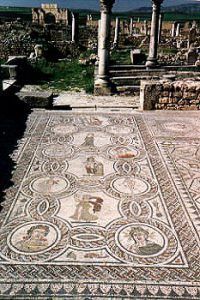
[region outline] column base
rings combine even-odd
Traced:
[[[95,80],[94,87],[94,95],[101,96],[112,95],[113,93],[113,86],[109,79],[103,79],[99,78]]]
[[[147,68],[154,68],[159,67],[159,65],[157,61],[157,59],[151,58],[147,58],[146,64],[145,64]]]

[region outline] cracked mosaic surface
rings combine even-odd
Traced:
[[[152,299],[200,299],[199,271],[200,251],[199,239],[200,173],[199,169],[200,159],[198,124],[197,114],[192,114],[184,123],[181,115],[157,113],[147,114],[120,114],[48,112],[36,111],[30,115],[25,134],[18,149],[11,155],[17,166],[13,176],[14,185],[7,190],[1,217],[0,240],[0,291],[2,298],[11,293],[14,297],[57,296],[67,298],[88,296],[95,298]],[[193,130],[196,125],[197,133]]]

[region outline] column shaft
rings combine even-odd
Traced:
[[[159,23],[158,38],[158,44],[159,44],[161,40],[162,30],[163,15],[164,14],[160,13],[159,18]]]
[[[117,47],[118,45],[119,36],[120,26],[120,20],[117,16],[115,26],[115,33],[114,38],[113,47]]]
[[[75,16],[72,12],[72,42],[75,42],[76,34],[76,21]]]
[[[115,1],[116,0],[100,0],[101,12],[101,19],[99,33],[99,41],[98,50],[99,62],[97,74],[95,81],[94,89],[94,93],[97,95],[107,95],[111,94],[112,86],[112,85],[109,78],[109,68],[110,38],[111,16],[112,7]]]
[[[146,64],[147,67],[156,67],[157,63],[158,42],[159,23],[160,8],[161,6],[162,1],[160,0],[159,1],[153,0],[152,20],[151,25],[151,34],[150,38],[149,55]]]
[[[102,79],[106,79],[108,76],[109,53],[110,33],[110,22],[111,22],[110,18],[110,14],[109,14],[106,12],[102,11],[101,14],[101,21],[100,36],[99,55],[99,68],[98,77]]]

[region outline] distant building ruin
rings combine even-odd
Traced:
[[[47,24],[58,23],[62,24],[69,25],[71,19],[71,15],[69,9],[63,8],[59,8],[57,4],[41,4],[41,8],[33,8],[32,11],[32,21],[33,23],[37,23],[42,25]]]

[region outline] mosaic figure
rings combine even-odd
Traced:
[[[85,138],[84,143],[80,146],[87,147],[94,147],[94,134],[92,133],[93,134],[88,134]]]
[[[95,221],[99,218],[98,217],[95,213],[101,211],[102,206],[103,202],[103,199],[99,197],[93,197],[87,194],[88,195],[83,195],[81,199],[79,196],[76,196],[75,200],[76,202],[76,206],[74,214],[70,217],[73,219],[77,221]]]
[[[55,179],[51,177],[49,177],[42,179],[41,182],[38,183],[37,186],[38,191],[42,191],[45,195],[46,194],[53,192],[57,185],[58,186],[59,186],[59,182],[60,183],[58,179]]]
[[[135,180],[134,176],[129,176],[125,178],[123,182],[124,186],[129,189],[130,192],[132,196],[134,196]]]
[[[152,255],[156,254],[161,251],[163,247],[157,243],[153,241],[149,240],[149,231],[140,227],[135,227],[131,229],[129,233],[129,240],[132,242],[134,242],[134,245],[131,245],[129,249],[130,251],[134,252],[139,255]]]
[[[94,116],[90,116],[89,122],[88,123],[93,126],[100,126],[102,123],[102,121],[98,118]]]
[[[114,157],[118,159],[119,158],[134,158],[135,156],[135,155],[132,151],[128,149],[123,147],[118,147],[120,148],[116,148],[115,154]]]
[[[49,226],[40,224],[39,225],[35,225],[30,227],[27,231],[25,236],[22,237],[22,240],[18,241],[15,246],[18,249],[21,251],[28,252],[34,252],[41,251],[45,249],[49,246],[49,243],[47,237],[50,231]]]
[[[104,174],[104,168],[102,163],[97,161],[96,161],[94,157],[88,157],[85,165],[86,171],[88,175],[90,175],[103,176]]]

